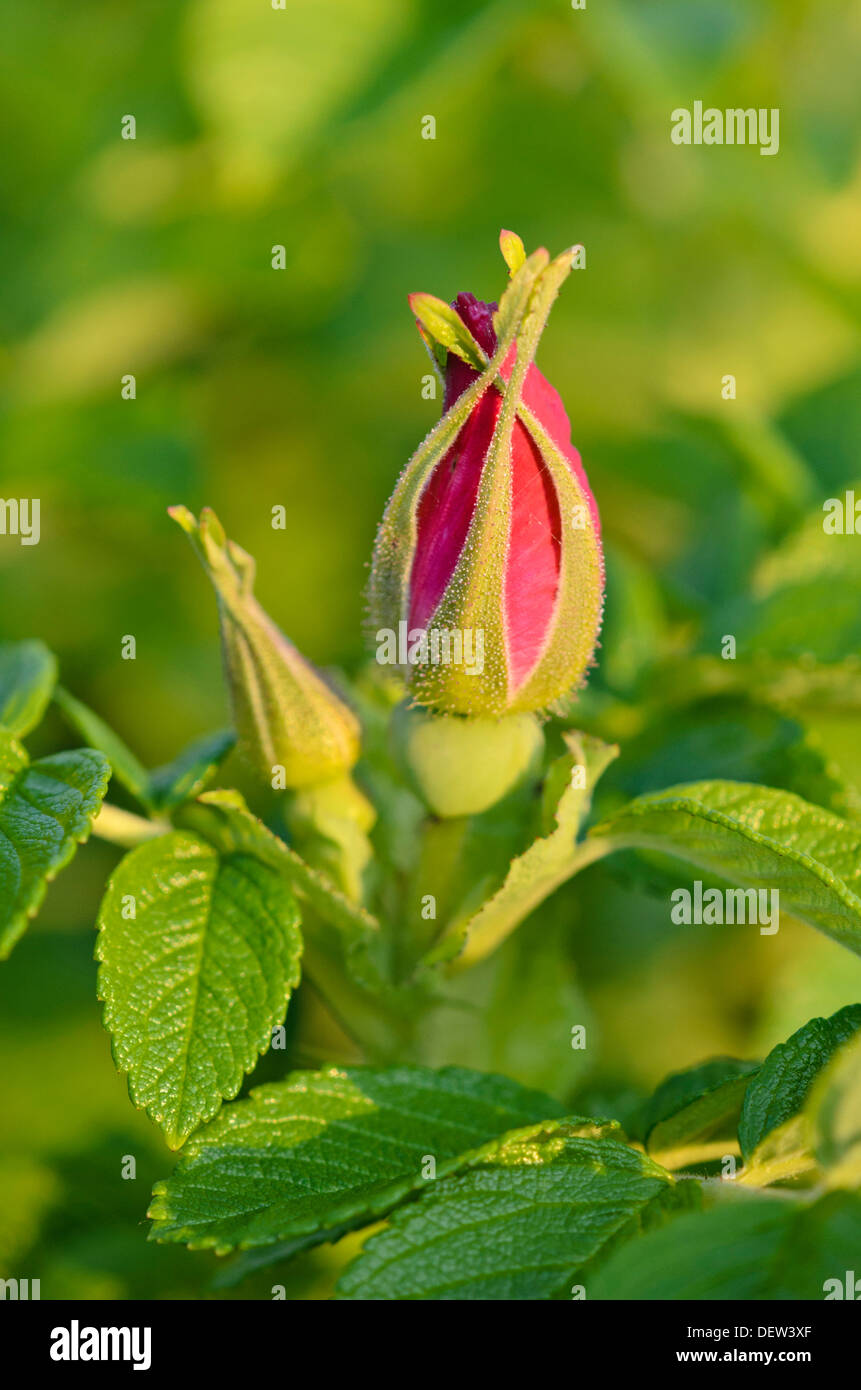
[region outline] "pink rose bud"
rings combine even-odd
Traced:
[[[534,364],[536,348],[555,296],[573,264],[572,249],[552,262],[543,248],[526,259],[519,237],[504,231],[499,239],[512,277],[498,307],[461,293],[451,306],[425,293],[409,297],[421,333],[445,375],[443,417],[407,465],[384,514],[375,546],[369,597],[378,660],[398,663],[414,701],[444,712],[487,717],[538,710],[581,685],[595,649],[602,614],[604,573],[598,512],[559,395]]]

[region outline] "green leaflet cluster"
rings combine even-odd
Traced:
[[[532,1300],[568,1296],[585,1267],[617,1242],[631,1238],[650,1223],[660,1221],[684,1195],[659,1166],[623,1143],[584,1135],[579,1126],[563,1124],[550,1131],[511,1136],[473,1161],[461,1175],[439,1185],[419,1202],[399,1209],[386,1231],[370,1238],[363,1254],[339,1282],[340,1296],[355,1299],[477,1299]]]
[[[100,913],[99,986],[117,1065],[128,1073],[131,1098],[159,1123],[172,1147],[214,1114],[224,1097],[234,1096],[284,1016],[289,996],[299,979],[302,946],[297,905],[290,878],[257,855],[222,843],[220,850],[202,835],[172,828],[167,819],[202,791],[235,741],[232,732],[199,740],[170,765],[148,773],[119,737],[79,701],[57,685],[56,659],[38,642],[0,647],[0,957],[7,957],[40,904],[47,885],[92,830],[112,774],[151,819],[150,837],[122,860],[112,878]],[[52,698],[65,716],[94,746],[31,760],[19,739],[35,729]],[[328,885],[299,863],[300,877],[319,903],[329,901]],[[124,812],[105,807],[107,816],[148,826]],[[259,824],[244,811],[237,811],[254,830]]]
[[[726,1132],[733,1116],[745,1164],[736,1183],[711,1184],[714,1206],[680,1216],[669,1229],[655,1231],[615,1252],[587,1285],[589,1299],[857,1299],[856,1273],[861,1242],[861,1005],[852,1005],[827,1019],[812,1019],[743,1078],[729,1059],[673,1078],[657,1093],[651,1116],[675,1093],[679,1101],[673,1118],[685,1144],[706,1144],[714,1126]],[[645,1138],[651,1152],[661,1124],[652,1126]]]
[[[148,816],[167,815],[201,792],[216,773],[221,763],[234,746],[236,739],[232,730],[222,730],[195,741],[170,764],[148,771],[124,742],[99,716],[59,685],[54,692],[54,699],[67,721],[94,748],[108,758],[114,777]]]
[[[579,1268],[623,1235],[630,1235],[685,1199],[670,1174],[626,1143],[616,1124],[568,1116],[555,1101],[500,1077],[459,1069],[404,1066],[384,1070],[357,1068],[298,1074],[255,1091],[250,1098],[230,1107],[189,1142],[172,1177],[156,1187],[150,1212],[153,1238],[224,1251],[270,1245],[275,1260],[396,1211],[389,1228],[373,1238],[342,1284],[341,1293],[350,1298],[549,1297],[562,1293]]]
[[[717,1058],[667,1078],[641,1110],[633,1130],[651,1155],[672,1170],[739,1155],[745,1164],[737,1179],[744,1186],[758,1187],[790,1179],[852,1184],[851,1161],[840,1178],[838,1169],[854,1145],[850,1099],[853,1083],[861,1094],[861,1068],[858,1049],[861,1036],[861,1004],[847,1006],[829,1018],[813,1018],[759,1063],[732,1058]],[[823,1100],[826,1093],[841,1121],[843,1137],[830,1154],[824,1137]],[[840,1062],[839,1076],[831,1070]]]
[[[117,1065],[128,1073],[131,1098],[158,1122],[175,1148],[228,1097],[234,1095],[284,1017],[290,993],[299,980],[302,945],[297,904],[289,878],[256,855],[213,845],[204,836],[172,829],[167,819],[200,793],[234,743],[233,733],[220,733],[198,741],[169,766],[149,772],[99,717],[58,685],[56,660],[39,642],[0,647],[0,958],[8,955],[41,902],[47,885],[89,834],[99,813],[143,826],[151,837],[122,860],[109,884],[100,915],[99,986]],[[31,761],[19,739],[37,726],[52,698],[65,716],[93,746]],[[150,825],[102,803],[112,774],[151,819]],[[326,883],[318,883],[318,898],[328,898]]]
[[[348,1068],[295,1074],[228,1108],[190,1140],[172,1176],[156,1186],[150,1211],[153,1239],[219,1251],[257,1251],[252,1263],[240,1255],[236,1271],[287,1259],[302,1250],[388,1218],[341,1277],[337,1294],[348,1299],[732,1298],[823,1297],[823,1282],[845,1263],[861,1224],[861,1007],[853,1005],[828,1020],[814,1019],[760,1064],[721,1058],[667,1079],[644,1107],[630,1141],[614,1121],[566,1115],[554,1100],[496,1076],[455,1068]],[[782,1124],[772,1109],[778,1073],[794,1067],[795,1085],[780,1090],[781,1110],[790,1107],[805,1145],[781,1172],[764,1172],[759,1154]],[[725,1160],[739,1152],[738,1123],[747,1138],[756,1131],[756,1148],[740,1173]],[[726,1178],[709,1177],[709,1163],[720,1154]],[[781,1197],[762,1189],[777,1180],[785,1183]]]
[[[501,1078],[457,1068],[441,1069],[406,1066],[380,1070],[362,1067],[293,1074],[284,1081],[257,1088],[248,1099],[230,1107],[190,1140],[170,1181],[158,1185],[150,1212],[155,1239],[186,1242],[194,1248],[212,1247],[220,1252],[302,1239],[323,1240],[351,1225],[364,1224],[389,1210],[412,1191],[430,1181],[429,1159],[436,1179],[463,1166],[474,1149],[509,1132],[541,1122],[557,1122],[565,1112],[550,1098]]]

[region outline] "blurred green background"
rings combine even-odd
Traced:
[[[212,593],[166,506],[214,507],[234,537],[257,557],[261,601],[309,657],[354,671],[362,660],[363,587],[376,524],[399,470],[439,413],[420,390],[428,365],[405,300],[411,290],[497,297],[506,278],[495,240],[503,225],[554,252],[583,241],[588,268],[571,276],[546,333],[539,363],[563,395],[604,521],[610,566],[605,647],[587,708],[597,725],[609,707],[624,733],[625,702],[657,654],[717,651],[721,633],[743,631],[751,591],[769,594],[769,566],[804,523],[859,476],[861,249],[860,7],[835,0],[592,0],[579,12],[565,0],[288,0],[282,12],[263,0],[8,1],[0,21],[0,118],[7,134],[2,200],[2,496],[41,498],[41,544],[0,538],[0,637],[40,637],[59,654],[63,682],[110,721],[150,766],[226,720]],[[0,1267],[42,1279],[43,1297],[197,1296],[206,1292],[215,1260],[145,1245],[147,1191],[170,1161],[150,1125],[130,1108],[94,1004],[92,924],[112,851],[93,842],[51,890],[44,911],[0,976]],[[824,939],[790,925],[777,938],[683,937],[668,928],[666,902],[600,869],[552,910],[578,926],[573,950],[599,1043],[593,1085],[641,1088],[710,1053],[756,1054],[808,1018],[861,995],[861,964]],[[698,99],[716,106],[780,108],[780,151],[672,145],[669,113]],[[806,616],[831,663],[858,651],[858,562],[841,549],[841,584],[820,567]],[[851,708],[803,719],[850,787],[861,780],[858,728]],[[724,758],[759,759],[766,738],[745,713],[721,727]],[[307,1297],[327,1287],[328,1247],[292,1276]],[[656,784],[714,773],[694,748]],[[119,1154],[138,1155],[137,1180],[118,1182]],[[70,741],[57,718],[39,734],[45,747]],[[124,634],[137,636],[137,661],[119,659]],[[721,400],[721,379],[736,375],[738,400]],[[136,375],[136,400],[120,398],[123,374]],[[286,506],[287,530],[272,530],[271,508]],[[120,139],[122,117],[135,115],[137,139]],[[286,246],[286,270],[270,268],[275,244]],[[436,118],[436,140],[420,138],[425,115]],[[785,781],[778,737],[772,782]],[[517,1072],[517,1035],[502,1063]]]

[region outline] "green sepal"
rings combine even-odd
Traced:
[[[426,341],[437,344],[447,351],[452,351],[475,370],[483,371],[485,359],[469,330],[455,309],[440,298],[420,291],[409,296],[409,303]]]

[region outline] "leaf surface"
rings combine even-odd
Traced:
[[[385,1069],[359,1067],[293,1074],[284,1081],[257,1088],[247,1099],[229,1107],[189,1142],[172,1176],[156,1186],[150,1212],[153,1239],[184,1242],[194,1248],[214,1247],[219,1252],[311,1237],[319,1241],[347,1226],[374,1219],[429,1180],[422,1176],[426,1158],[434,1159],[437,1177],[463,1161],[464,1155],[507,1131],[564,1113],[558,1102],[503,1078],[455,1067],[438,1070],[406,1065]]]
[[[854,1195],[834,1193],[811,1206],[756,1194],[722,1202],[702,1213],[686,1213],[615,1252],[586,1287],[589,1300],[733,1300],[823,1299],[827,1280],[842,1279],[846,1270],[857,1268],[861,1236],[861,1199]]]
[[[237,742],[234,730],[222,730],[196,740],[170,763],[151,772],[148,781],[149,796],[157,811],[164,814],[198,795],[217,771],[220,764]]]
[[[746,1162],[755,1162],[755,1151],[770,1133],[800,1114],[815,1080],[839,1047],[861,1029],[861,1004],[847,1006],[829,1018],[814,1018],[797,1031],[785,1042],[774,1048],[747,1089],[739,1129],[741,1149]]]
[[[87,839],[111,774],[106,758],[91,749],[62,752],[30,763],[24,748],[8,735],[0,735],[0,960],[7,957],[41,903],[47,885],[74,855],[77,845]]]
[[[737,1147],[734,1131],[747,1087],[757,1070],[758,1063],[731,1058],[717,1058],[666,1079],[648,1102],[643,1115],[642,1130],[647,1150],[659,1162],[670,1169],[735,1151]]]
[[[139,846],[123,859],[111,879],[100,913],[99,987],[117,1066],[127,1073],[131,1100],[161,1126],[171,1147],[178,1148],[197,1126],[214,1115],[224,1098],[232,1098],[271,1040],[271,1029],[282,1021],[291,991],[298,984],[302,943],[297,905],[285,877],[246,853],[223,854],[205,840],[186,831],[176,831]]]
[[[0,645],[0,727],[16,737],[23,737],[39,723],[50,700],[57,676],[57,659],[42,642],[34,640]]]
[[[339,1280],[339,1294],[352,1299],[535,1300],[566,1296],[580,1269],[611,1244],[634,1234],[676,1193],[672,1178],[647,1157],[612,1137],[588,1137],[577,1123],[563,1121],[532,1132],[507,1136],[462,1172],[434,1184],[419,1201],[395,1211],[387,1228],[367,1241],[362,1253]]]
[[[223,853],[240,853],[252,855],[287,879],[296,893],[307,900],[321,918],[335,927],[349,945],[364,941],[379,931],[379,925],[373,915],[349,899],[334,886],[327,877],[311,866],[249,811],[240,793],[232,790],[206,792],[183,807],[176,822],[201,834]]]
[[[672,855],[747,888],[779,891],[780,909],[818,928],[858,954],[861,948],[861,827],[793,794],[751,784],[717,781],[682,785],[636,799],[591,831],[586,843],[603,842],[603,853],[625,848],[641,848]]]

